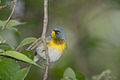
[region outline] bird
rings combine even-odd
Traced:
[[[66,34],[63,29],[56,27],[58,28],[53,28],[49,30],[50,32],[48,36],[46,38],[46,44],[48,48],[49,61],[51,62],[55,62],[59,60],[62,55],[64,54],[66,47]],[[41,58],[46,59],[45,51],[45,47],[43,43],[41,43],[36,49],[37,55],[36,60],[33,61],[37,61],[38,59],[37,58],[43,57]]]

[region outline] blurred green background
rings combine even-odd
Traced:
[[[55,63],[51,63],[50,69],[49,72],[49,80],[61,80],[59,79],[63,76],[64,70],[68,67],[69,67],[73,68],[76,72],[80,72],[84,74],[86,78],[87,79],[92,80],[92,77],[99,74],[108,69],[112,71],[113,79],[111,80],[120,80],[120,0],[49,0],[49,23],[48,28],[59,27],[65,30],[65,31],[67,35],[67,49],[65,53],[61,58],[60,60]],[[16,26],[20,33],[17,32],[13,30],[8,30],[0,31],[0,35],[12,46],[16,47],[24,38],[29,37],[34,37],[38,38],[41,34],[42,30],[43,14],[43,0],[18,0],[17,6],[15,10],[15,12],[12,18],[21,22],[25,22],[26,24],[18,26]],[[38,80],[42,79],[43,74],[44,70],[40,70],[34,66],[31,69],[30,73],[28,75],[25,80]],[[12,6],[4,9],[0,11],[0,20],[6,20],[10,13],[12,8]],[[12,0],[1,0],[1,5],[3,5],[7,3]]]

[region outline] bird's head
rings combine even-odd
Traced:
[[[64,31],[60,28],[53,28],[49,31],[51,31],[50,37],[51,35],[52,39],[60,39],[65,40],[66,39],[66,35]]]

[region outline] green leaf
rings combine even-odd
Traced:
[[[18,25],[24,24],[26,23],[22,23],[18,21],[14,20],[10,20],[6,26],[6,28],[9,27],[17,26]],[[7,22],[5,21],[1,21],[0,19],[0,27],[1,27]]]
[[[31,43],[35,41],[37,39],[33,37],[28,37],[30,38],[25,38],[16,49],[17,49],[23,46]]]
[[[14,30],[19,33],[21,33],[13,26],[22,25],[20,24],[24,24],[26,23],[22,23],[18,21],[14,20],[10,20],[6,26],[5,28],[10,30]],[[5,21],[1,21],[0,19],[0,27],[5,26],[3,25],[7,22]]]
[[[26,76],[30,69],[30,67],[27,67],[17,72],[12,79],[13,80],[24,80]]]
[[[7,50],[5,51],[12,50],[11,46],[6,43],[0,43],[0,49]]]
[[[12,76],[17,75],[15,73],[20,70],[20,68],[19,64],[17,64],[15,60],[8,58],[5,59],[1,61],[0,62],[0,76],[2,80],[12,80]]]
[[[74,80],[72,78],[65,76],[67,77],[65,77],[60,80]]]
[[[64,79],[63,80],[77,80],[76,77],[75,73],[71,68],[67,68],[64,73],[63,77]],[[66,78],[67,78],[68,79],[66,79]]]
[[[1,61],[0,62],[0,78],[3,80],[24,80],[24,79],[26,76],[30,68],[30,66],[20,70],[20,67],[18,63],[16,63],[16,61],[14,59],[6,58]]]
[[[22,53],[28,57],[33,60],[34,56],[33,52],[31,51],[25,51],[27,50],[20,52]]]
[[[32,60],[23,54],[15,51],[7,51],[3,53],[0,53],[0,55],[13,57],[13,58],[26,62],[30,64],[32,64],[38,67],[41,67]]]
[[[81,73],[79,72],[74,73],[76,74],[76,78],[79,80],[85,80],[85,76]]]
[[[17,28],[13,27],[8,27],[7,29],[16,31],[17,32],[19,33],[17,34],[21,34],[21,33]]]

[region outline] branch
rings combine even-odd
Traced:
[[[12,2],[9,2],[6,4],[0,7],[0,10],[2,10],[2,9],[7,7],[13,4],[14,2],[15,1],[10,1]]]
[[[14,6],[10,15],[6,21],[5,25],[2,26],[2,31],[8,23],[12,16],[16,7],[17,0],[14,0]]]
[[[30,51],[36,48],[42,41],[41,37],[39,38],[29,46],[26,50]]]
[[[43,25],[43,29],[42,36],[39,38],[26,49],[27,50],[32,50],[36,48],[42,41],[45,47],[46,63],[45,73],[43,79],[43,80],[47,80],[48,76],[49,65],[49,61],[48,48],[46,44],[46,39],[45,35],[46,37],[46,33],[48,22],[48,0],[44,0],[44,16]]]
[[[45,71],[44,75],[43,80],[47,80],[48,76],[49,64],[49,58],[48,51],[48,47],[46,45],[46,41],[43,42],[46,47],[44,48],[46,48],[45,52],[46,58],[46,64]]]
[[[30,51],[34,49],[40,44],[41,44],[42,41],[45,40],[46,30],[47,30],[48,18],[48,9],[47,11],[48,4],[48,0],[44,0],[44,15],[43,28],[42,36],[39,38],[29,46],[26,50]]]
[[[102,72],[98,77],[97,80],[101,80],[106,74],[106,72]]]
[[[111,72],[109,70],[105,70],[107,71],[102,72],[97,78],[96,80],[102,80],[100,79],[104,78],[104,80],[110,80],[111,76],[110,75]]]
[[[44,38],[44,42],[43,42],[45,46],[46,50],[45,49],[46,60],[46,64],[45,73],[43,79],[43,80],[47,80],[48,76],[49,65],[49,61],[48,48],[46,44],[46,40],[45,37],[47,28],[48,20],[48,0],[44,0],[44,20],[43,29],[42,38]]]

